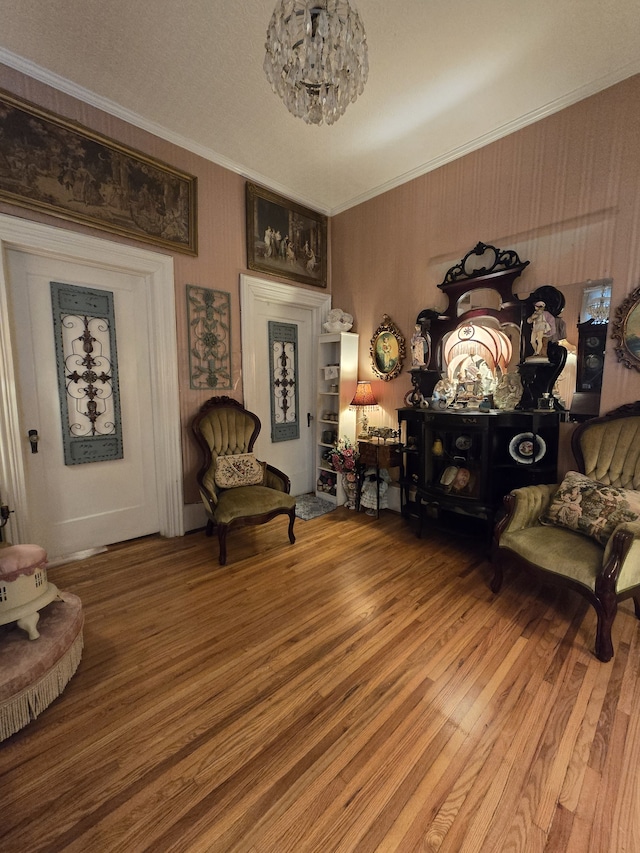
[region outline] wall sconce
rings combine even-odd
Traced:
[[[361,426],[357,436],[360,438],[368,438],[368,418],[366,413],[375,410],[379,408],[371,387],[370,381],[358,381],[356,391],[349,407],[357,410],[357,417],[361,422]]]

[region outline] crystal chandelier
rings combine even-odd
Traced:
[[[610,296],[605,293],[605,288],[603,288],[600,297],[597,298],[589,302],[588,307],[588,311],[594,323],[601,324],[608,322],[610,310]]]
[[[347,0],[280,0],[274,11],[267,31],[266,52],[263,68],[274,91],[280,96],[289,111],[309,124],[333,124],[345,111],[349,103],[355,101],[362,92],[368,76],[368,63],[366,37],[360,16]]]

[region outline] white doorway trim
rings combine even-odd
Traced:
[[[242,366],[243,390],[245,405],[250,409],[259,396],[258,379],[262,374],[262,366],[256,363],[256,347],[251,345],[253,332],[257,319],[257,304],[265,302],[308,310],[311,315],[311,327],[314,331],[311,356],[312,376],[300,378],[311,385],[311,399],[315,408],[317,397],[317,343],[331,306],[331,295],[325,292],[318,292],[252,276],[240,274],[240,283]],[[309,465],[313,467],[314,462],[310,453]]]
[[[24,542],[30,519],[22,451],[24,439],[21,435],[8,309],[6,254],[8,249],[16,249],[64,261],[77,261],[142,277],[147,290],[149,310],[147,324],[150,346],[150,363],[152,394],[149,430],[154,440],[160,534],[168,537],[184,535],[183,488],[177,360],[177,346],[173,257],[1,214],[0,215],[0,495],[3,503],[9,498],[15,513],[11,517],[7,538],[16,544]]]
[[[243,387],[245,400],[255,398],[255,386],[259,373],[254,346],[250,346],[250,337],[255,321],[255,310],[256,302],[265,301],[307,309],[311,311],[313,328],[317,330],[315,337],[315,344],[322,331],[322,324],[326,319],[331,306],[331,294],[321,293],[278,282],[241,274],[240,279],[242,358]],[[315,383],[315,372],[313,377],[309,377]],[[315,363],[317,355],[313,355]]]

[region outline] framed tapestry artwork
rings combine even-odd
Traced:
[[[371,340],[370,349],[372,368],[378,377],[386,381],[393,379],[401,372],[405,354],[405,340],[400,331],[388,315],[384,314],[382,322],[376,330]]]
[[[0,200],[23,207],[159,246],[166,250],[197,255],[197,178],[118,143],[74,122],[63,119],[48,111],[0,90]]]
[[[327,217],[310,210],[251,183],[246,184],[247,242],[247,264],[249,269],[268,273],[307,284],[325,288],[327,284]]]
[[[640,286],[629,295],[617,309],[613,323],[611,337],[617,340],[618,344],[615,349],[619,361],[623,363],[627,368],[634,368],[640,371]]]

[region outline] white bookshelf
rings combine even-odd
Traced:
[[[334,471],[323,455],[340,439],[345,437],[355,444],[356,438],[356,411],[348,408],[357,387],[358,357],[358,335],[350,332],[321,334],[319,338],[318,348],[318,398],[316,412],[316,496],[342,505],[346,499],[342,485],[342,475]],[[320,486],[321,480],[327,482],[328,488]]]

